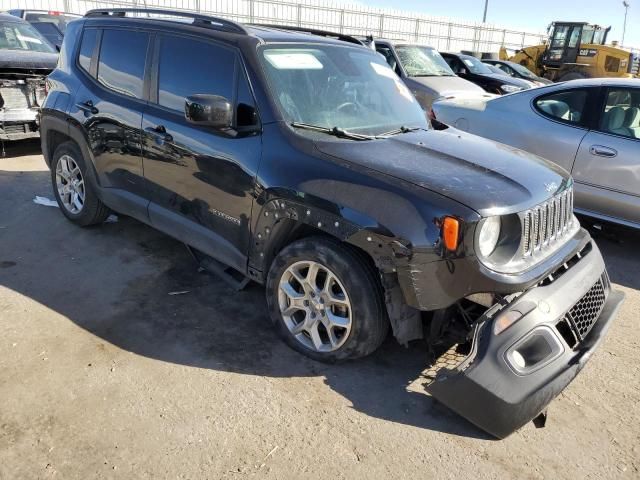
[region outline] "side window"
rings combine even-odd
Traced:
[[[464,74],[466,69],[465,68],[462,63],[459,59],[455,57],[451,57],[447,56],[448,57],[444,57],[446,61],[454,72],[454,73],[459,74]]]
[[[142,98],[143,92],[144,74],[149,36],[146,32],[123,30],[111,30],[105,29],[103,33],[100,50],[97,76],[98,81],[110,89],[122,94],[137,98]]]
[[[605,133],[609,133],[619,135],[630,138],[640,138],[640,89],[618,88],[614,89],[609,89],[607,93],[605,105],[600,117],[600,130]]]
[[[390,67],[396,74],[400,75],[400,70],[396,59],[393,53],[389,47],[384,46],[380,46],[376,45],[376,51],[382,55]]]
[[[196,94],[220,95],[233,102],[234,95],[236,56],[232,50],[206,42],[181,37],[163,36],[161,40],[158,79],[158,102],[161,106],[184,113],[185,97]],[[193,52],[198,52],[197,61],[194,59]]]
[[[508,75],[510,76],[514,76],[514,72],[509,66],[502,64],[495,65]]]
[[[586,108],[586,102],[588,95],[587,90],[569,90],[542,96],[537,98],[534,102],[536,109],[544,115],[558,121],[570,124],[578,125],[581,124]]]
[[[568,46],[570,48],[576,48],[581,34],[581,29],[578,27],[573,27],[570,38]]]
[[[94,52],[97,39],[98,29],[85,29],[82,35],[82,39],[80,49],[78,60],[80,67],[88,73],[91,73],[90,66],[92,57]]]

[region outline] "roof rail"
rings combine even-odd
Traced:
[[[193,20],[192,24],[198,26],[236,33],[244,34],[248,34],[247,30],[242,26],[235,22],[221,18],[187,11],[181,11],[160,9],[138,8],[110,8],[108,9],[96,9],[90,10],[83,16],[91,18],[108,16],[111,17],[126,17],[126,13],[141,13],[173,16],[177,17],[192,18]]]
[[[333,32],[317,29],[285,25],[252,23],[254,24],[246,24],[249,26],[262,27],[304,33],[331,38],[333,38],[350,43],[356,44],[362,46],[363,42],[352,36],[344,34]]]

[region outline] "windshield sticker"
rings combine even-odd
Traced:
[[[474,67],[474,62],[468,59],[463,59],[464,63],[468,66],[470,67]]]
[[[319,70],[323,69],[323,65],[313,54],[307,53],[287,53],[273,51],[275,52],[265,52],[265,57],[271,65],[280,70]]]

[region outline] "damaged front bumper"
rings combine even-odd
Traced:
[[[489,315],[475,330],[471,351],[457,366],[440,369],[427,387],[427,391],[438,400],[479,427],[498,438],[504,438],[544,411],[546,407],[577,375],[603,339],[624,297],[622,293],[612,290],[602,257],[595,243],[590,242],[582,255],[540,285],[519,296],[509,304]],[[499,334],[494,333],[495,325],[503,315],[523,316]]]

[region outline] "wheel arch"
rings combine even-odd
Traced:
[[[353,209],[299,194],[290,195],[280,191],[271,193],[269,200],[259,199],[254,207],[255,219],[251,236],[248,273],[251,278],[261,283],[265,280],[273,260],[286,246],[299,239],[310,236],[326,236],[334,238],[360,253],[365,261],[369,261],[378,272],[388,316],[395,338],[403,344],[423,336],[420,311],[407,306],[397,275],[396,265],[407,262],[411,254],[410,242],[395,236],[387,229],[368,216]]]
[[[61,118],[52,114],[42,116],[41,133],[41,145],[46,164],[50,168],[55,150],[62,144],[69,141],[73,142],[79,149],[85,160],[88,167],[88,173],[89,179],[94,185],[99,186],[98,176],[96,170],[93,156],[89,147],[88,141],[82,130],[72,118]]]

